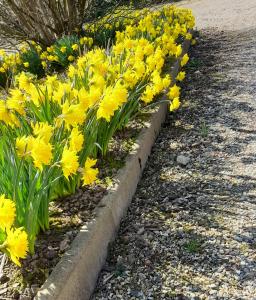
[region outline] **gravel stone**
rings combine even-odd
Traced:
[[[32,297],[24,295],[21,295],[19,298],[19,300],[32,300]]]
[[[61,242],[59,248],[61,252],[63,252],[68,248],[70,244],[70,240],[67,238],[62,241]]]
[[[111,245],[106,264],[113,266],[112,270],[102,270],[92,300],[121,299],[155,299],[159,300],[178,299],[255,299],[256,291],[256,245],[255,241],[256,205],[256,124],[255,120],[256,110],[256,18],[251,18],[255,0],[247,0],[243,2],[236,0],[192,1],[184,3],[189,7],[194,8],[200,29],[197,45],[191,50],[189,63],[186,69],[187,76],[182,88],[183,107],[174,115],[169,115],[156,142],[128,212],[122,223],[116,241]],[[185,168],[176,163],[178,155],[184,155],[191,159]],[[136,258],[133,264],[129,264],[119,258]],[[145,228],[142,233],[138,235],[139,228]]]
[[[185,166],[190,162],[190,158],[184,155],[178,155],[177,158],[177,163],[183,166]]]

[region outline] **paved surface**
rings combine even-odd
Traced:
[[[196,26],[200,29],[204,29],[212,27],[222,30],[236,30],[252,28],[256,28],[256,1],[254,0],[192,0],[188,0],[186,1],[182,1],[176,5],[192,8],[193,12],[196,17]]]
[[[256,19],[252,16],[256,11],[256,1],[240,1],[206,0],[187,2],[187,6],[193,8],[197,17],[197,22],[200,33],[197,45],[191,50],[191,61],[186,70],[188,75],[183,87],[183,106],[175,116],[169,115],[157,141],[127,215],[123,221],[116,240],[111,247],[107,262],[101,274],[92,300],[107,299],[237,299],[252,300],[256,298],[256,130]],[[182,166],[177,163],[177,158],[181,154],[190,160],[186,165]]]

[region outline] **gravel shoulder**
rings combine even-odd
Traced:
[[[240,30],[251,29],[256,27],[256,4],[255,0],[214,0],[183,0],[185,1],[178,2],[174,5],[183,6],[192,9],[194,14],[196,18],[196,25],[198,29],[215,28],[215,29],[232,31],[236,30]]]
[[[200,33],[197,44],[191,51],[191,60],[186,71],[188,75],[183,85],[183,106],[176,115],[169,115],[159,135],[129,210],[121,225],[116,241],[111,245],[106,264],[100,275],[92,300],[120,299],[255,299],[256,291],[256,200],[256,87],[255,83],[256,73],[256,22],[244,25],[249,6],[255,1],[246,1],[244,10],[240,10],[240,26],[231,28],[230,20],[235,16],[238,1],[220,1],[225,3],[225,11],[232,16],[205,25],[199,20]],[[201,5],[201,10],[195,11],[197,16],[205,16],[203,5],[213,1],[192,1],[189,6]],[[224,10],[223,6],[217,7],[220,0],[216,0],[212,4],[217,11]]]

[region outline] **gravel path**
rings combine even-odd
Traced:
[[[214,27],[220,30],[238,30],[243,29],[243,30],[256,27],[256,0],[186,0],[176,3],[177,6],[182,6],[187,7],[192,9],[194,14],[196,18],[196,26],[200,29],[204,29]]]
[[[222,25],[218,22],[203,26],[203,21],[199,23],[201,28],[197,46],[191,50],[191,60],[187,70],[188,76],[183,88],[184,107],[174,116],[169,115],[162,129],[126,217],[123,221],[116,240],[111,247],[107,262],[100,277],[92,300],[119,299],[240,299],[251,300],[256,299],[256,130],[256,46],[256,27],[248,29],[254,24],[244,25],[243,21],[247,11],[247,6],[240,14],[241,29],[227,27],[230,21],[225,18]],[[198,1],[194,1],[190,6],[196,5],[196,17],[204,16],[205,7],[200,11]],[[231,0],[235,7],[226,6],[230,14],[236,13],[237,0]],[[220,0],[210,1],[206,0],[200,3],[218,3]],[[256,1],[245,1],[252,4]],[[227,4],[231,1],[221,1]]]

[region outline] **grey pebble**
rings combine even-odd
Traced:
[[[178,155],[176,161],[177,159],[177,163],[183,166],[185,166],[190,162],[190,158],[188,156],[182,155]]]

